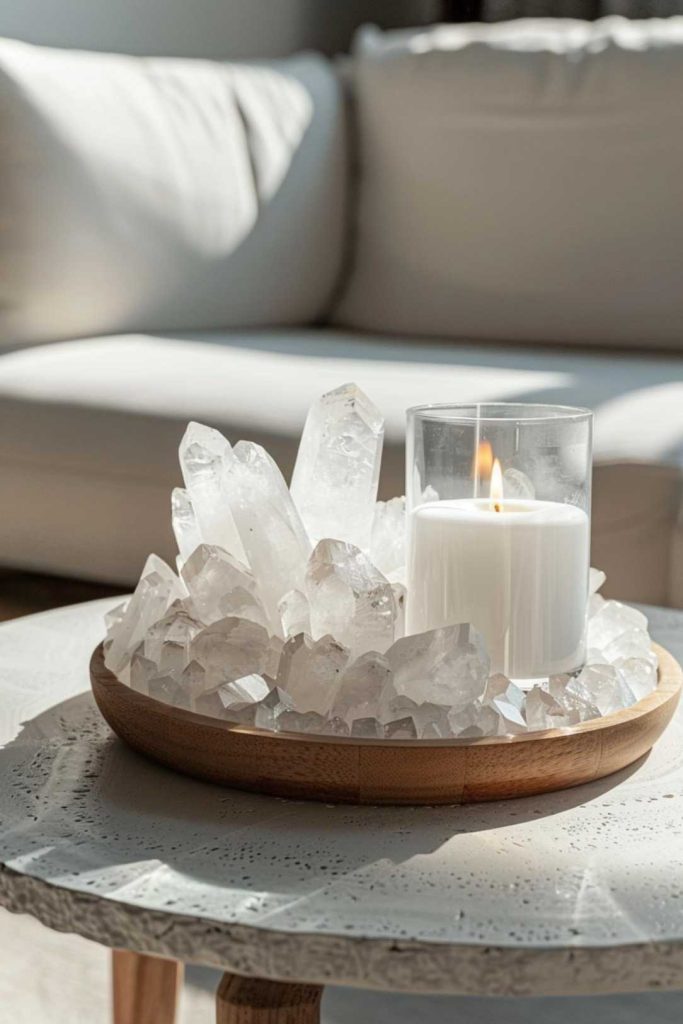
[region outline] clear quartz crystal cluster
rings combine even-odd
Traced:
[[[149,697],[235,723],[265,729],[342,736],[411,740],[504,735],[573,725],[632,705],[656,687],[657,667],[642,613],[597,594],[605,576],[591,569],[587,665],[578,675],[554,677],[525,693],[502,675],[491,675],[485,644],[470,625],[460,624],[404,637],[405,500],[376,501],[383,440],[382,415],[355,385],[344,385],[314,403],[306,421],[290,490],[270,455],[258,445],[241,440],[234,448],[216,430],[191,422],[179,447],[184,486],[172,494],[172,523],[178,546],[177,573],[155,554],[149,557],[132,598],[108,614],[104,664],[122,681]]]

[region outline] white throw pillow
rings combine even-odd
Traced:
[[[612,17],[598,22],[527,20],[491,25],[444,26],[385,34],[366,29],[359,42],[354,71],[360,176],[352,273],[335,318],[338,323],[363,329],[485,339],[683,347],[683,17],[637,22]]]
[[[196,60],[134,57],[48,49],[0,39],[0,341],[7,344],[131,330],[180,329],[305,323],[316,319],[327,304],[338,275],[343,247],[345,178],[343,111],[338,81],[325,59],[310,55],[264,64],[231,64]]]

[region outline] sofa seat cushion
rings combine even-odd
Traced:
[[[0,39],[0,345],[135,330],[300,324],[316,320],[327,306],[341,266],[345,219],[345,128],[340,87],[329,62],[313,54],[253,65],[54,50]]]
[[[680,200],[683,171],[683,104],[672,99],[683,91],[683,17],[638,21],[610,17],[597,22],[528,19],[496,24],[453,25],[384,33],[368,29],[359,40],[353,73],[358,182],[351,276],[335,317],[338,324],[359,329],[485,339],[683,349],[683,206]]]
[[[601,533],[613,547],[619,530],[630,530],[632,552],[610,554],[613,579],[639,587],[636,596],[655,601],[667,598],[668,547],[646,558],[656,579],[646,583],[642,545],[666,542],[675,518],[683,453],[683,360],[677,357],[633,356],[617,358],[613,354],[443,343],[353,335],[331,330],[112,336],[56,343],[9,352],[0,357],[0,471],[7,496],[0,535],[0,562],[130,584],[150,549],[168,558],[174,555],[169,518],[170,488],[181,482],[176,451],[187,421],[194,418],[220,428],[233,443],[244,436],[266,445],[288,475],[294,460],[308,405],[323,392],[348,381],[357,381],[386,415],[386,441],[381,488],[385,498],[404,490],[403,441],[405,407],[426,402],[520,401],[586,405],[596,412],[595,538]],[[639,558],[638,580],[631,570]]]

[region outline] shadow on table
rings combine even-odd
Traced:
[[[17,738],[0,751],[0,856],[5,860],[31,855],[35,871],[43,876],[53,862],[57,868],[67,848],[70,867],[85,869],[141,862],[158,856],[167,865],[202,882],[224,885],[247,880],[257,889],[261,875],[264,889],[277,878],[286,886],[296,885],[312,856],[327,881],[379,861],[399,864],[417,856],[430,854],[459,836],[487,833],[546,819],[599,799],[638,770],[645,758],[617,774],[577,788],[531,798],[458,806],[424,807],[369,807],[286,800],[227,789],[179,775],[142,757],[114,738],[100,716],[89,693],[61,703],[25,724]]]

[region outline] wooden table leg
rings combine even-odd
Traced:
[[[320,1004],[323,990],[321,986],[275,982],[262,979],[242,977],[225,973],[218,988],[216,1024],[320,1024]]]
[[[113,1003],[113,1024],[175,1024],[177,1003],[183,975],[183,965],[177,961],[149,956],[116,949],[112,955]]]

